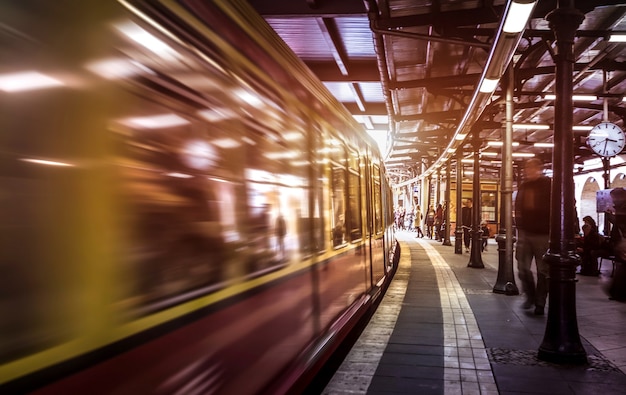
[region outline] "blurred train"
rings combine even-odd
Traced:
[[[0,394],[275,394],[300,392],[351,329],[375,304],[393,275],[398,256],[393,230],[390,190],[378,149],[354,119],[245,2],[234,0],[127,0],[94,2],[78,0],[7,0],[0,2],[0,100],[1,215],[0,234]]]

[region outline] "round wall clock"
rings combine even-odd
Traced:
[[[625,145],[625,132],[617,125],[610,122],[602,122],[591,129],[587,138],[587,143],[590,149],[595,153],[603,157],[611,157],[620,153],[623,149]]]

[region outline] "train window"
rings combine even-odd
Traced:
[[[347,174],[345,166],[346,160],[345,150],[336,143],[331,142],[330,154],[331,158],[331,208],[332,214],[331,218],[332,238],[334,248],[346,243],[346,209],[347,211],[346,198]]]
[[[349,172],[348,195],[349,223],[350,239],[353,241],[362,238],[362,222],[361,199],[361,192],[359,156],[355,151],[351,151],[349,157]]]
[[[481,191],[481,209],[482,211],[481,216],[481,220],[486,220],[484,221],[492,222],[496,221],[496,192],[489,192]]]
[[[303,130],[295,129],[276,137],[263,133],[248,133],[248,139],[255,144],[246,144],[246,153],[244,158],[247,195],[246,214],[248,226],[241,250],[244,270],[250,273],[261,272],[276,269],[298,257],[296,253],[306,251],[308,242],[302,237],[301,229],[309,219],[309,202],[307,174],[309,163],[302,155],[305,150],[306,138]]]
[[[373,177],[374,181],[373,185],[374,213],[374,228],[376,233],[382,233],[383,229],[383,218],[382,207],[381,190],[380,169],[378,165],[373,165]]]
[[[325,170],[324,163],[324,158],[320,156],[316,147],[321,147],[321,132],[318,126],[310,128],[314,130],[310,135],[312,146],[308,152],[313,163],[311,177],[312,197],[313,201],[310,222],[310,227],[302,226],[301,228],[305,233],[305,238],[308,233],[306,233],[308,229],[311,229],[312,235],[310,238],[312,245],[304,249],[304,252],[319,252],[324,251],[326,242],[324,237],[323,210],[323,183],[315,180],[321,180]]]

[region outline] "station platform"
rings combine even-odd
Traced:
[[[577,320],[581,342],[587,353],[588,364],[584,365],[559,365],[538,360],[537,353],[544,337],[550,301],[543,316],[533,315],[533,309],[522,309],[524,296],[497,294],[492,291],[497,278],[498,259],[497,246],[492,238],[483,256],[484,269],[468,268],[469,253],[455,254],[453,246],[445,246],[434,240],[416,237],[412,232],[400,231],[396,233],[401,246],[401,257],[395,277],[369,323],[324,390],[323,394],[551,394],[626,394],[626,304],[607,299],[604,287],[610,279],[612,265],[605,261],[600,277],[578,276],[576,291]],[[515,282],[520,287],[515,263]]]

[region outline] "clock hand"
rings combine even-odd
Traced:
[[[593,144],[592,147],[596,147],[597,146],[606,140],[606,139],[604,140],[600,140]]]
[[[608,142],[609,139],[607,139],[609,138],[605,139],[604,150],[602,150],[606,153],[607,146]]]

